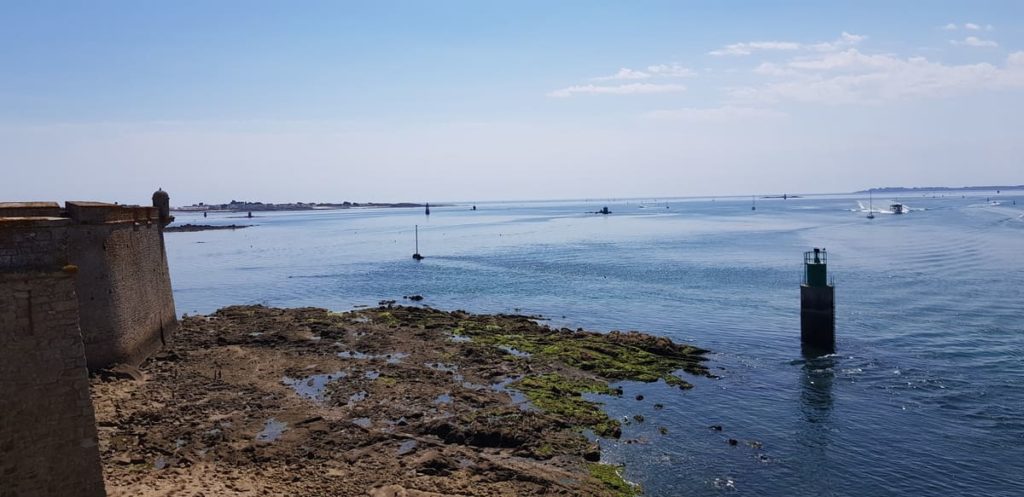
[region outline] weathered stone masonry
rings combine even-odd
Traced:
[[[76,284],[80,306],[80,317],[89,368],[96,369],[119,363],[136,365],[163,346],[173,333],[177,325],[159,212],[154,206],[129,208],[107,204],[79,202],[67,202],[67,214],[78,223],[69,233],[69,250],[73,263],[79,267]]]
[[[97,369],[121,362],[137,365],[170,338],[177,326],[162,232],[169,219],[166,194],[159,192],[153,198],[162,208],[125,206],[87,202],[67,202],[65,210],[55,203],[0,203],[0,497],[70,496],[97,497],[105,495],[96,440],[95,419],[89,392],[88,368]]]

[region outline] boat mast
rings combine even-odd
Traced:
[[[412,256],[413,259],[417,261],[422,260],[424,257],[419,253],[418,248],[418,225],[415,225],[415,251],[413,255]]]

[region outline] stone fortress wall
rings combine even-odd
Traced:
[[[95,203],[67,202],[67,214],[78,223],[70,232],[68,250],[79,269],[75,282],[80,305],[79,313],[89,369],[99,369],[118,363],[136,365],[162,347],[175,331],[177,324],[159,211],[153,207],[126,207]]]
[[[170,339],[177,326],[162,229],[170,220],[167,194],[161,191],[154,194],[154,208],[89,202],[66,202],[64,209],[52,202],[0,203],[0,497],[69,496],[97,497],[105,495],[98,451],[95,421],[89,390],[88,370],[105,368],[121,362],[136,366]]]

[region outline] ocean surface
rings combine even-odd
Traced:
[[[443,309],[540,314],[556,326],[647,331],[712,349],[709,364],[720,379],[695,379],[696,388],[686,392],[660,384],[625,383],[622,398],[601,398],[610,414],[621,418],[643,413],[646,421],[625,426],[622,441],[602,440],[604,462],[625,464],[625,478],[643,485],[647,496],[708,495],[957,495],[1024,496],[1024,191],[913,193],[898,199],[912,210],[903,216],[884,213],[892,197],[874,196],[875,220],[866,219],[867,195],[815,196],[785,200],[744,198],[482,203],[433,207],[429,218],[419,209],[375,209],[258,213],[250,220],[236,214],[175,213],[180,223],[256,224],[245,230],[166,234],[166,239],[178,313],[207,313],[225,305],[317,306],[341,310],[413,294],[425,295],[424,304]],[[799,336],[799,292],[804,251],[825,246],[837,301],[837,354],[819,358],[802,357]],[[414,226],[419,224],[419,250],[427,259],[414,262]],[[612,215],[587,214],[607,205]]]

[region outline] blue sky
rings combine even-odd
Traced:
[[[36,2],[6,4],[0,22],[0,199],[89,199],[143,202],[157,185],[171,192],[174,204],[249,198],[270,201],[418,201],[702,195],[846,191],[881,185],[954,185],[1022,182],[1024,147],[1024,3],[1018,2],[425,2]]]

